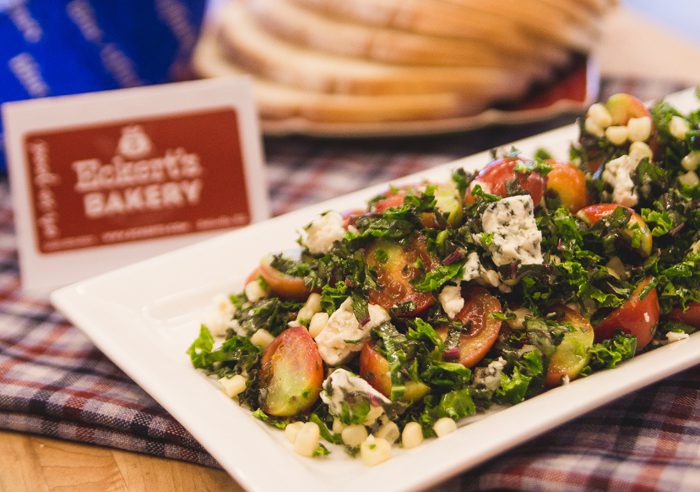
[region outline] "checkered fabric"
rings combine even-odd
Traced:
[[[46,299],[29,297],[18,290],[18,264],[8,187],[6,182],[0,184],[0,428],[97,444],[216,466],[215,462],[183,428],[131,380],[100,353],[83,334],[52,309]],[[527,490],[700,490],[700,366],[594,411],[438,487],[442,490],[522,489]],[[547,123],[517,127],[495,127],[463,134],[424,138],[368,140],[313,140],[301,138],[272,139],[266,142],[269,181],[274,214],[278,214],[435,165],[561,125],[571,120],[571,115]],[[609,80],[603,87],[603,97],[623,89],[648,99],[680,88],[664,84],[645,84]]]

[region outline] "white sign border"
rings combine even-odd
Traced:
[[[256,222],[270,217],[262,144],[251,79],[247,76],[236,76],[143,87],[5,103],[2,108],[8,169],[14,213],[22,284],[22,289],[44,293],[52,289],[211,237],[226,231],[221,230],[202,232],[44,254],[39,251],[34,223],[24,140],[28,133],[47,132],[98,124],[102,125],[131,119],[154,118],[195,111],[199,112],[230,107],[236,111],[251,222]]]

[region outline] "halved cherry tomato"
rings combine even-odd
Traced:
[[[612,125],[617,126],[626,126],[631,118],[650,117],[650,112],[644,104],[637,98],[631,95],[623,93],[611,95],[604,105],[612,117]],[[598,171],[604,160],[605,156],[601,154],[601,150],[598,144],[598,137],[589,134],[582,129],[579,141],[587,156],[587,160],[586,164],[589,170],[594,173]],[[651,134],[646,142],[650,147],[654,155],[657,155],[659,143],[656,129],[652,126]]]
[[[387,397],[391,398],[392,385],[389,362],[375,349],[371,341],[365,344],[360,354],[359,362],[360,368],[360,376],[378,391]],[[417,400],[426,394],[431,389],[422,382],[409,381],[405,383],[405,388],[402,400],[409,402]]]
[[[268,285],[273,293],[282,298],[300,300],[306,299],[311,291],[305,286],[303,278],[299,277],[295,277],[284,273],[275,268],[271,265],[272,257],[269,255],[262,258],[258,269],[259,273]]]
[[[659,320],[660,308],[656,288],[651,289],[644,298],[640,300],[640,295],[652,278],[645,278],[635,289],[631,297],[594,327],[596,341],[612,338],[617,330],[621,330],[626,333],[637,337],[637,352],[641,351],[652,339]]]
[[[573,213],[584,207],[588,204],[588,196],[585,175],[583,171],[571,163],[557,162],[549,162],[553,167],[546,177],[546,189],[555,192],[558,196],[562,206],[567,208]]]
[[[278,416],[292,416],[309,408],[314,404],[320,393],[324,376],[322,360],[317,345],[303,326],[289,328],[276,337],[263,353],[259,375],[261,391],[261,407],[268,414]]]
[[[354,225],[358,217],[363,216],[366,212],[362,209],[354,209],[342,213],[343,221],[343,227],[347,230],[349,226]]]
[[[625,208],[632,214],[624,232],[626,239],[631,241],[637,232],[641,233],[641,242],[639,247],[634,249],[645,258],[651,254],[653,240],[651,232],[643,218],[628,207],[624,207],[614,204],[597,204],[586,207],[578,211],[577,216],[589,224],[595,223],[613,213],[619,207]]]
[[[632,95],[624,93],[618,93],[609,97],[605,104],[606,108],[612,117],[612,125],[626,125],[631,118],[637,118],[645,116],[651,116],[649,111],[642,101]]]
[[[396,188],[391,188],[382,194],[382,198],[379,199],[372,204],[370,211],[380,214],[391,208],[401,207],[403,205],[405,197],[410,194],[419,194],[423,192],[427,183],[423,185],[417,184],[411,184]]]
[[[573,327],[574,331],[566,333],[550,359],[547,370],[546,379],[546,384],[550,386],[556,386],[562,383],[562,379],[566,376],[570,379],[577,377],[589,361],[591,348],[594,342],[594,331],[589,321],[577,312],[565,307],[560,309],[563,314],[562,321],[570,323]]]
[[[461,311],[454,318],[466,325],[469,323],[469,328],[467,332],[461,334],[458,347],[459,353],[459,360],[465,367],[473,367],[486,355],[498,338],[502,322],[490,316],[495,312],[501,312],[502,308],[500,301],[484,288],[475,286],[467,286],[462,288],[462,295],[465,300],[465,304]],[[443,337],[447,334],[444,328],[438,331]]]
[[[377,271],[379,289],[369,292],[369,302],[390,310],[396,305],[413,302],[415,306],[414,310],[403,312],[397,315],[408,317],[417,316],[435,303],[435,297],[431,292],[418,292],[410,282],[422,275],[416,263],[420,259],[426,272],[430,271],[439,265],[438,260],[428,251],[424,237],[419,236],[406,246],[385,240],[378,240],[366,250],[366,263]]]
[[[398,190],[394,192],[393,191],[386,195],[386,197],[378,201],[373,204],[373,210],[377,213],[383,213],[387,210],[391,208],[397,208],[402,206],[405,198],[408,193],[406,190]]]
[[[262,276],[261,272],[259,267],[256,267],[246,278],[244,286],[245,285],[246,285],[254,280],[255,280]]]
[[[533,200],[535,206],[539,205],[545,190],[545,181],[542,175],[535,171],[522,173],[514,171],[517,164],[525,164],[527,162],[518,157],[507,157],[499,159],[493,161],[483,169],[475,179],[475,184],[485,184],[487,189],[483,190],[492,194],[504,197],[507,195],[506,185],[515,181],[521,188],[529,193]],[[467,203],[473,203],[474,199],[469,190],[465,198]]]
[[[697,328],[700,328],[700,303],[690,303],[684,311],[680,308],[674,308],[667,316],[670,320],[678,321]]]
[[[395,189],[391,189],[384,193],[384,197],[373,203],[371,207],[371,211],[380,214],[386,212],[388,209],[401,207],[404,203],[406,196],[410,194],[421,194],[426,186],[414,185],[408,185],[403,187]],[[425,212],[420,214],[421,221],[424,226],[430,228],[436,227],[437,223],[434,213]]]

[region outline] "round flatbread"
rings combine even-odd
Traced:
[[[326,123],[367,123],[430,120],[475,114],[484,108],[485,102],[472,99],[467,99],[456,94],[433,94],[402,96],[359,96],[326,94],[306,91],[258,78],[254,78],[254,91],[260,115],[263,120],[270,121],[286,120],[297,118],[313,122]],[[193,67],[198,75],[205,77],[217,77],[243,74],[245,71],[230,61],[221,48],[213,29],[209,29],[204,33],[198,44],[193,57]]]
[[[248,0],[251,9],[260,25],[276,35],[315,50],[390,63],[459,66],[509,67],[535,74],[543,72],[543,65],[562,65],[568,61],[569,55],[564,49],[540,50],[536,42],[519,45],[517,50],[504,46],[492,37],[459,38],[439,36],[364,24],[353,21],[328,16],[289,0]]]
[[[570,20],[560,9],[549,6],[541,0],[522,1],[512,0],[517,16],[511,8],[504,8],[501,1],[485,0],[355,0],[348,2],[333,0],[292,0],[295,2],[339,18],[422,33],[461,38],[489,39],[493,42],[514,50],[535,46],[544,50],[548,44],[583,51],[589,51],[595,38],[595,33],[591,33],[587,26],[580,26]]]
[[[243,4],[231,3],[220,11],[221,27],[221,39],[227,54],[239,65],[263,78],[313,92],[360,95],[397,95],[443,93],[457,93],[480,101],[516,98],[523,94],[533,80],[532,75],[508,68],[399,66],[324,54],[291,44],[273,36],[259,26]]]

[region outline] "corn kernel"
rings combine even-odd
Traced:
[[[693,151],[688,154],[681,160],[681,164],[683,168],[689,171],[695,171],[700,164],[700,151]]]
[[[227,378],[228,377],[220,378],[218,381],[221,386],[224,393],[228,396],[232,398],[236,397],[246,389],[246,378],[241,375],[234,375],[233,377]]]
[[[423,441],[423,434],[421,426],[416,422],[409,422],[404,428],[402,434],[402,443],[403,447],[407,449],[414,448],[420,445]]]
[[[317,424],[312,422],[306,422],[298,431],[294,443],[294,451],[303,456],[311,457],[316,449],[319,447],[320,441],[320,430]]]
[[[605,131],[605,136],[612,144],[617,145],[622,145],[627,141],[628,137],[628,130],[626,126],[609,126]]]
[[[391,457],[391,445],[384,439],[370,436],[360,445],[360,456],[363,463],[368,466],[374,466],[387,460]]]
[[[341,433],[341,438],[345,444],[351,447],[357,447],[361,445],[368,437],[368,433],[366,429],[363,425],[359,425],[350,425],[343,429]]]
[[[627,124],[628,137],[631,142],[642,142],[647,140],[651,134],[652,126],[651,118],[647,116],[636,118],[630,118]]]
[[[604,129],[608,127],[612,124],[612,117],[610,113],[604,105],[600,103],[595,103],[589,107],[587,115],[599,128]]]
[[[329,318],[328,314],[324,312],[320,312],[313,315],[309,324],[309,333],[313,339],[316,337],[325,329]]]
[[[299,430],[304,426],[304,422],[296,422],[290,423],[284,428],[285,436],[289,442],[293,444],[296,440]]]
[[[252,344],[264,350],[267,346],[271,344],[275,337],[265,329],[259,329],[251,336],[250,340]]]
[[[434,423],[433,428],[438,437],[442,437],[455,431],[457,428],[456,422],[451,418],[447,417],[444,417],[439,419]]]
[[[391,421],[385,423],[374,433],[375,437],[384,439],[391,444],[395,443],[401,435],[401,433],[397,424]]]
[[[321,312],[321,298],[320,294],[316,293],[311,293],[307,299],[306,303],[299,311],[296,320],[299,322],[305,321],[308,325],[310,321],[315,314]]]
[[[687,133],[690,129],[688,124],[686,120],[679,116],[673,116],[669,124],[669,131],[673,137],[679,140],[685,139]]]
[[[599,138],[603,137],[604,133],[604,129],[597,125],[594,120],[590,118],[586,118],[584,124],[584,128],[586,132]]]

